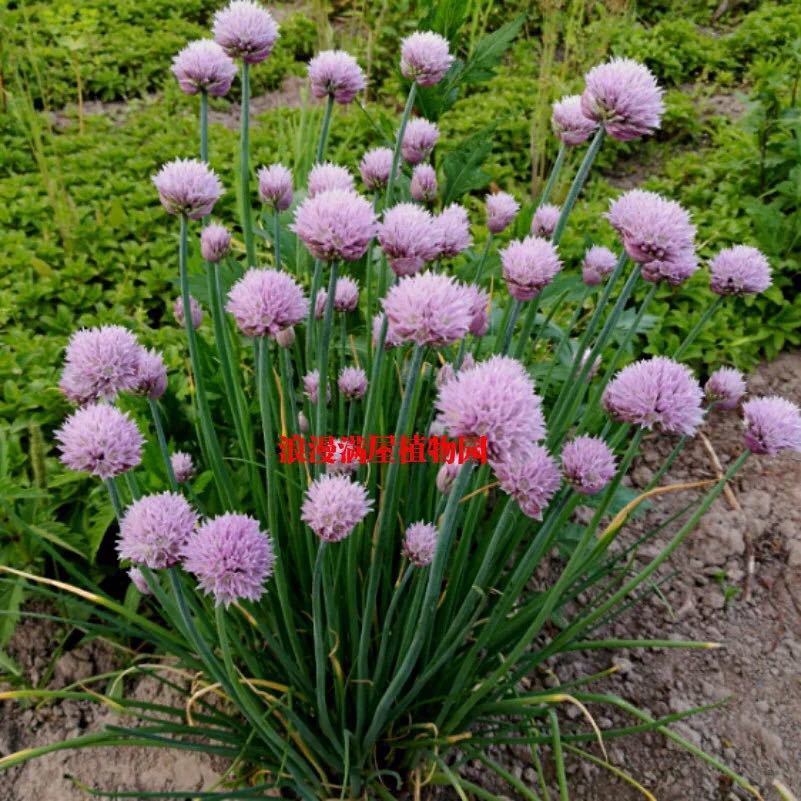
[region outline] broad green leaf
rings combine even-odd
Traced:
[[[495,69],[499,64],[504,54],[519,33],[525,21],[525,15],[521,14],[512,20],[480,40],[466,62],[461,78],[461,83],[472,84],[480,83],[489,79],[495,74]]]
[[[445,185],[443,191],[443,203],[446,205],[455,201],[468,192],[482,188],[489,182],[490,176],[481,168],[492,148],[492,140],[491,135],[493,128],[489,127],[465,139],[443,158],[443,171],[445,175]]]

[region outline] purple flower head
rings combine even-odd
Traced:
[[[423,118],[415,118],[408,121],[401,144],[401,150],[403,157],[408,163],[415,165],[429,158],[439,138],[439,130],[436,125]]]
[[[501,252],[502,272],[509,292],[516,300],[525,301],[533,299],[552,281],[561,268],[562,264],[555,246],[546,239],[530,236],[520,240],[511,241]]]
[[[136,567],[132,567],[126,572],[131,582],[142,595],[151,595],[152,592],[141,570]]]
[[[316,479],[308,488],[302,507],[301,518],[321,540],[328,542],[339,542],[348,536],[357,524],[363,520],[372,507],[372,500],[368,498],[365,487],[345,476],[328,474]]]
[[[581,109],[586,116],[603,126],[611,137],[620,141],[628,141],[651,133],[659,127],[664,108],[662,96],[664,91],[659,87],[653,74],[643,65],[631,59],[615,58],[590,70],[585,77],[585,89],[581,97]]]
[[[582,109],[582,99],[580,95],[566,96],[553,104],[551,120],[553,131],[563,144],[570,146],[580,145],[592,136],[598,127],[598,123],[587,117]]]
[[[184,215],[196,221],[211,213],[215,204],[223,193],[223,187],[216,174],[205,163],[195,159],[177,159],[163,165],[157,174],[151,178],[158,192],[161,204],[168,213],[175,215]]]
[[[167,387],[167,371],[161,354],[154,350],[146,350],[141,347],[140,352],[136,390],[152,399],[157,399],[163,395]]]
[[[181,50],[173,59],[172,71],[177,80],[182,91],[190,96],[203,91],[212,96],[219,97],[227,94],[237,73],[237,68],[233,61],[215,41],[203,39],[192,42]]]
[[[559,487],[561,482],[559,470],[556,462],[542,446],[532,445],[517,453],[511,459],[492,462],[492,466],[502,491],[514,498],[525,515],[537,520],[542,520],[542,513]]]
[[[304,393],[309,399],[312,404],[317,404],[319,399],[319,385],[320,381],[318,369],[314,369],[303,376],[302,380],[304,388]],[[330,386],[326,385],[326,402],[330,402],[331,394]]]
[[[338,386],[340,393],[350,400],[358,400],[364,397],[367,391],[368,381],[366,373],[362,368],[356,367],[344,367],[340,372],[338,379]]]
[[[194,297],[190,295],[190,307],[192,326],[195,329],[199,328],[203,320],[203,310],[199,303]],[[184,326],[185,322],[184,309],[183,301],[181,295],[175,299],[173,306],[173,313],[176,320],[180,326]]]
[[[445,76],[455,58],[450,54],[448,40],[433,31],[415,32],[402,41],[400,69],[404,77],[422,86],[434,86]]]
[[[410,193],[412,198],[421,203],[429,203],[436,199],[438,188],[438,183],[435,169],[429,163],[420,163],[414,167],[410,184]]]
[[[314,257],[326,261],[337,259],[356,261],[365,253],[377,229],[376,217],[371,204],[363,197],[353,192],[340,190],[330,190],[305,199],[296,209],[294,223],[290,227],[299,237]]]
[[[651,281],[665,280],[674,285],[682,282],[697,270],[694,241],[696,232],[687,212],[678,203],[666,199],[655,193],[642,190],[631,190],[612,202],[609,211],[605,216],[620,235],[627,254],[636,262],[642,264],[643,277]]]
[[[712,373],[706,383],[704,389],[706,398],[720,408],[728,410],[735,409],[745,394],[747,389],[745,378],[741,372],[733,368],[722,367]]]
[[[453,203],[446,207],[433,219],[433,227],[438,248],[438,255],[442,258],[452,258],[460,254],[472,244],[468,216],[466,210],[461,205]]]
[[[490,298],[487,292],[473,284],[468,284],[465,288],[471,302],[471,321],[469,329],[469,333],[475,336],[480,337],[485,335],[489,327],[489,310]]]
[[[440,468],[435,479],[437,488],[439,492],[445,495],[450,494],[454,483],[460,471],[463,466],[457,462],[450,463],[446,462]]]
[[[185,483],[189,481],[194,477],[195,471],[194,463],[190,454],[176,450],[170,457],[171,464],[175,478],[178,483]]]
[[[280,348],[290,348],[294,345],[296,338],[293,326],[280,330],[275,336],[275,341]]]
[[[378,226],[378,240],[393,271],[397,276],[405,276],[417,273],[430,261],[438,256],[438,245],[432,217],[428,211],[412,203],[401,203],[385,211],[382,222]]]
[[[231,58],[243,58],[246,63],[257,64],[268,58],[279,35],[279,28],[271,14],[258,3],[247,0],[233,0],[228,6],[214,14],[212,32],[215,40]]]
[[[261,530],[257,520],[245,514],[226,513],[206,521],[184,547],[182,555],[184,568],[198,579],[198,586],[204,593],[214,595],[216,604],[227,606],[241,600],[258,601],[264,592],[264,584],[273,572],[275,558],[270,535]]]
[[[764,292],[772,283],[770,266],[765,256],[758,249],[748,246],[740,245],[720,251],[710,264],[711,274],[710,286],[713,291],[720,295],[745,294],[754,294]]]
[[[445,346],[463,338],[469,330],[472,320],[472,299],[464,286],[449,276],[427,272],[403,278],[390,289],[383,301],[383,307],[389,321],[389,329],[399,341],[436,347]]]
[[[506,460],[521,449],[542,439],[546,432],[540,399],[521,362],[506,356],[494,356],[468,369],[462,369],[455,378],[440,387],[436,405],[441,420],[450,435],[456,437],[486,437],[488,455],[495,460]]]
[[[617,262],[617,258],[611,250],[602,246],[592,246],[586,251],[583,262],[582,277],[585,284],[591,286],[600,284],[605,276],[613,272]]]
[[[302,321],[308,313],[308,301],[305,297],[302,289],[292,276],[280,270],[251,268],[234,284],[229,293],[226,310],[233,315],[240,330],[247,336],[267,336],[274,337],[282,330],[295,325]]]
[[[359,167],[360,174],[367,189],[375,191],[386,187],[392,167],[393,157],[393,151],[386,147],[379,147],[367,151],[362,158]]]
[[[120,558],[154,569],[171,567],[180,561],[182,549],[194,532],[198,519],[196,513],[183,496],[177,493],[165,492],[158,494],[145,496],[133,502],[126,511],[120,523],[120,533],[116,548]]]
[[[686,366],[666,357],[657,357],[633,363],[621,370],[607,386],[603,395],[603,403],[608,412],[616,419],[650,429],[656,428],[668,433],[692,436],[703,419],[702,403],[703,393],[700,386],[690,370]]]
[[[403,555],[407,557],[414,566],[425,567],[432,562],[436,549],[438,537],[438,528],[434,525],[420,521],[409,526],[405,532],[402,551]]]
[[[278,211],[284,211],[291,206],[293,198],[293,180],[291,171],[282,164],[278,163],[266,167],[262,167],[258,172],[259,196],[264,203],[271,206]]]
[[[112,478],[137,466],[141,460],[141,451],[144,440],[136,424],[127,414],[108,404],[99,403],[82,407],[72,414],[56,432],[55,437],[59,445],[62,463],[72,470],[90,473],[103,479]]]
[[[562,468],[566,479],[581,495],[594,495],[601,491],[614,477],[617,469],[615,455],[603,439],[591,436],[579,436],[564,445],[561,456]]]
[[[339,50],[320,51],[309,63],[308,72],[313,96],[318,99],[323,99],[330,96],[338,103],[345,105],[351,102],[359,92],[363,91],[366,85],[365,75],[355,58],[346,52]]]
[[[329,190],[340,190],[350,192],[355,192],[354,176],[344,167],[328,162],[315,164],[308,175],[308,196],[312,197]]]
[[[349,277],[344,276],[337,280],[334,299],[334,310],[338,312],[352,312],[358,307],[359,289],[358,283]],[[320,289],[315,299],[315,317],[318,319],[323,319],[328,293],[326,289]]]
[[[561,212],[560,207],[552,204],[545,204],[538,207],[534,215],[530,229],[530,233],[535,236],[547,238],[551,237],[557,225]]]
[[[402,341],[394,330],[391,322],[388,322],[386,334],[383,347],[387,350],[400,345]],[[372,322],[372,343],[375,348],[378,344],[381,329],[385,315],[380,312],[374,315]]]
[[[139,380],[139,366],[142,349],[133,334],[121,326],[115,325],[89,329],[82,329],[73,333],[67,346],[64,367],[59,386],[66,397],[72,402],[80,405],[101,399],[111,401],[121,392],[137,391]]]
[[[333,461],[327,461],[325,469],[327,474],[349,474],[354,472],[358,469],[359,463],[356,457],[354,445],[345,438],[334,439]]]
[[[229,231],[222,225],[213,223],[208,225],[201,231],[200,242],[201,254],[203,259],[212,263],[216,263],[226,256],[229,251],[231,242],[231,236]]]
[[[743,404],[743,413],[745,425],[745,446],[755,454],[775,455],[786,450],[801,452],[801,412],[796,404],[777,396],[755,398]]]
[[[500,233],[509,226],[517,214],[520,208],[519,204],[513,196],[504,192],[486,194],[485,203],[488,230],[494,234]]]

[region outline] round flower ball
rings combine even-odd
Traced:
[[[510,242],[501,252],[502,273],[509,292],[518,301],[528,301],[534,298],[552,281],[561,268],[562,264],[555,246],[549,240],[530,236],[523,239]]]
[[[114,325],[80,330],[73,333],[66,348],[65,363],[59,385],[65,396],[71,401],[79,405],[98,400],[113,401],[120,392],[134,392],[138,390],[140,379],[140,364],[142,349],[133,334],[123,327]]]
[[[282,164],[278,163],[260,169],[257,174],[259,190],[259,195],[263,203],[272,207],[277,211],[284,211],[291,206],[293,198],[293,180],[291,171]]]
[[[431,31],[413,33],[403,40],[401,46],[401,60],[400,64],[401,72],[405,78],[416,83],[420,86],[432,86],[440,82],[449,69],[454,60],[449,51],[449,43],[444,37]]]
[[[299,323],[307,316],[309,308],[308,302],[300,286],[290,274],[279,270],[251,268],[234,284],[229,293],[226,310],[232,314],[240,330],[247,336],[265,336],[274,337],[281,331]]]
[[[199,328],[203,320],[203,310],[199,303],[191,294],[189,298],[190,306],[190,311],[191,321],[193,329]],[[173,306],[173,313],[176,320],[181,327],[185,325],[184,305],[182,297],[180,296],[175,299]]]
[[[336,312],[348,313],[354,311],[358,307],[359,291],[358,283],[348,276],[344,276],[337,279],[333,307]],[[328,293],[326,289],[320,289],[316,297],[315,304],[315,317],[318,319],[323,319]]]
[[[506,229],[514,219],[520,208],[519,204],[513,196],[505,192],[499,192],[486,195],[485,200],[485,207],[487,219],[487,226],[489,231],[494,234],[500,233]]]
[[[245,514],[226,513],[206,521],[189,540],[182,550],[183,568],[197,578],[199,588],[205,593],[213,596],[216,604],[226,606],[242,600],[259,601],[265,590],[265,583],[273,573],[275,558],[272,543],[268,534],[262,531],[257,520]]]
[[[383,301],[383,307],[389,322],[389,327],[395,337],[401,342],[413,342],[421,346],[441,347],[462,339],[469,330],[473,317],[472,297],[461,284],[449,276],[427,272],[402,278],[389,291]]]
[[[438,530],[435,525],[420,521],[411,525],[407,528],[404,536],[402,552],[415,567],[424,567],[429,565],[433,560],[436,550],[438,535]]]
[[[371,325],[372,339],[373,346],[377,348],[380,337],[380,333],[386,316],[380,312],[373,316]],[[403,343],[393,330],[391,323],[387,320],[387,328],[384,343],[384,348],[386,351]]]
[[[801,452],[801,413],[797,405],[781,397],[773,396],[756,398],[743,404],[743,414],[745,425],[745,445],[754,454],[775,455],[784,451]]]
[[[362,180],[368,190],[377,191],[386,187],[392,170],[393,152],[389,147],[379,147],[367,151],[360,162],[359,169]]]
[[[308,197],[296,208],[294,222],[290,227],[298,236],[313,256],[323,261],[338,259],[354,262],[363,256],[376,232],[377,226],[376,217],[371,203],[361,196],[353,192],[336,189],[322,192],[314,197]]]
[[[439,130],[436,124],[422,118],[413,118],[407,123],[401,143],[401,151],[404,159],[410,164],[415,165],[429,158],[439,138]]]
[[[211,263],[217,263],[223,259],[228,253],[230,249],[231,239],[230,233],[223,225],[213,223],[208,225],[201,231],[200,242],[201,254],[203,259]]]
[[[366,372],[361,367],[344,367],[340,372],[338,379],[338,387],[343,396],[350,400],[359,400],[363,398],[367,392],[368,380]]]
[[[194,477],[195,471],[194,463],[190,454],[181,451],[177,451],[171,454],[170,460],[173,472],[176,480],[179,484],[188,482]]]
[[[560,485],[561,481],[559,470],[555,461],[542,446],[533,445],[517,453],[511,458],[493,462],[492,467],[502,491],[514,498],[523,513],[532,519],[541,520],[543,511],[547,506]]]
[[[741,372],[733,368],[722,367],[712,373],[706,383],[704,389],[706,398],[720,408],[728,410],[735,409],[745,394],[747,389],[745,379]]]
[[[141,461],[141,453],[144,440],[136,424],[127,414],[105,402],[82,407],[72,414],[56,432],[55,437],[61,453],[60,459],[65,466],[76,471],[89,473],[103,479],[113,478],[137,466]]]
[[[739,245],[720,251],[710,264],[711,276],[710,286],[713,291],[720,295],[734,295],[755,294],[763,292],[772,284],[771,271],[767,258],[756,248],[743,245]]]
[[[193,534],[198,521],[197,514],[183,496],[177,493],[165,492],[158,494],[145,496],[133,502],[126,511],[120,523],[120,533],[116,548],[120,558],[154,569],[171,567],[180,561],[183,548]]]
[[[541,399],[536,393],[534,385],[522,364],[517,360],[504,356],[494,356],[468,369],[461,369],[453,379],[441,386],[435,405],[442,423],[451,437],[486,437],[488,455],[494,460],[508,460],[521,449],[544,438],[546,431]]]
[[[191,42],[174,57],[171,69],[182,91],[190,96],[203,92],[215,97],[226,96],[238,71],[233,61],[215,41],[205,39]]]
[[[315,480],[309,487],[306,493],[301,512],[301,518],[322,541],[329,542],[339,542],[348,536],[359,522],[365,518],[372,506],[372,500],[368,498],[365,487],[343,475],[326,474]]]
[[[592,246],[585,253],[582,268],[582,279],[587,286],[592,286],[599,285],[607,275],[611,274],[614,270],[617,262],[617,258],[611,250],[602,246]]]
[[[231,58],[241,58],[246,64],[257,64],[268,58],[279,35],[279,27],[270,13],[259,4],[250,0],[233,0],[228,6],[214,14],[212,26],[213,38]]]
[[[595,495],[605,488],[615,475],[617,468],[614,454],[605,441],[599,437],[589,436],[579,436],[564,445],[561,456],[562,467],[565,478],[580,495]]]
[[[443,258],[454,258],[472,245],[468,215],[465,208],[454,202],[441,211],[433,220],[434,235],[437,243],[438,257]]]
[[[157,190],[161,204],[169,214],[182,215],[194,220],[210,215],[216,202],[223,193],[223,187],[216,174],[205,163],[195,159],[177,159],[163,165],[157,174],[151,178]]]
[[[318,99],[332,98],[338,103],[344,105],[348,104],[366,87],[366,79],[363,71],[354,57],[346,52],[339,50],[320,51],[309,63],[308,72],[313,96]]]
[[[434,229],[432,216],[428,211],[413,203],[400,203],[385,211],[382,222],[378,226],[377,238],[392,270],[397,276],[407,276],[417,273],[430,261],[437,257],[439,251],[437,235]]]
[[[323,162],[313,166],[308,177],[308,196],[312,197],[329,190],[339,190],[351,192],[355,192],[354,176],[344,167],[328,162]]]
[[[413,170],[410,185],[410,195],[416,201],[422,203],[428,203],[433,202],[436,198],[438,190],[438,184],[436,172],[430,164],[426,163],[420,163],[415,166]]]
[[[603,405],[614,418],[649,429],[657,428],[667,433],[692,436],[703,420],[702,400],[704,396],[700,386],[690,370],[686,366],[666,357],[655,357],[632,363],[619,372],[607,386],[603,395]]]
[[[564,145],[573,146],[579,145],[585,142],[594,134],[598,127],[598,123],[585,115],[582,109],[582,100],[580,95],[566,96],[553,104],[551,122],[554,133]]]
[[[545,204],[538,207],[533,217],[530,232],[534,236],[546,238],[550,238],[553,234],[558,223],[561,211],[559,206],[552,204]]]
[[[585,88],[581,98],[581,109],[588,118],[603,126],[611,137],[620,141],[627,141],[647,135],[658,129],[664,112],[663,91],[658,85],[656,79],[647,67],[631,59],[616,58],[592,68],[585,77]]]
[[[319,390],[320,378],[318,369],[315,369],[305,374],[302,379],[304,389],[304,393],[312,404],[317,404],[319,399]],[[326,385],[326,402],[330,402],[331,394],[330,386]]]
[[[154,350],[146,350],[141,347],[137,375],[137,391],[154,400],[160,398],[167,389],[167,371],[161,354]]]
[[[471,307],[471,322],[469,328],[469,333],[477,337],[481,337],[485,335],[489,328],[489,315],[490,297],[488,293],[474,284],[469,284],[464,287],[470,299]],[[466,353],[461,366],[467,367],[472,358],[472,354]]]

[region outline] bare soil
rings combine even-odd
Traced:
[[[532,684],[564,682],[617,664],[619,671],[592,689],[617,694],[657,717],[729,698],[724,706],[673,725],[673,729],[747,778],[769,799],[779,798],[770,785],[776,778],[801,795],[801,457],[751,458],[732,484],[737,506],[722,496],[661,573],[659,590],[596,636],[600,637],[686,639],[720,642],[723,648],[709,651],[655,650],[592,651],[567,655],[549,665],[551,677],[532,676]],[[0,801],[79,801],[86,798],[69,777],[109,790],[198,790],[212,785],[224,766],[205,757],[154,749],[62,751],[0,775]],[[731,801],[746,795],[706,764],[654,733],[606,742],[610,762],[633,776],[661,801]],[[26,708],[7,702],[0,704],[0,755],[101,729],[107,722],[120,722],[114,713],[94,704],[67,702]],[[643,795],[608,771],[566,755],[573,801],[628,801]],[[786,354],[760,368],[750,380],[751,394],[779,393],[801,403],[801,354]],[[47,626],[30,623],[19,628],[11,650],[33,683],[40,680],[49,661],[53,638]],[[108,669],[113,660],[107,649],[92,644],[67,653],[58,660],[51,685],[59,687]],[[739,416],[736,412],[714,412],[704,430],[724,470],[742,449]],[[717,468],[700,440],[692,441],[662,483],[714,478]],[[688,492],[660,497],[649,512],[626,529],[619,540],[621,546],[688,503]],[[673,444],[654,436],[632,473],[633,485],[645,486]],[[535,789],[535,773],[525,750],[499,749],[494,755]],[[608,709],[594,704],[591,710],[601,730],[631,721]],[[749,601],[742,598],[748,537],[754,544],[755,568]],[[471,777],[500,794],[511,794],[477,766],[467,767]],[[669,529],[639,550],[641,560],[655,555],[674,529]],[[576,708],[561,709],[564,729],[587,727]],[[152,699],[162,692],[148,679],[134,689],[139,696]],[[600,757],[597,745],[588,748]]]

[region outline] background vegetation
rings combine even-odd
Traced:
[[[0,12],[3,36],[0,56],[0,561],[59,570],[48,548],[86,560],[98,574],[111,564],[103,537],[112,520],[104,500],[84,479],[61,472],[50,443],[50,431],[67,411],[56,385],[64,342],[74,328],[122,319],[175,366],[182,357],[180,330],[168,324],[176,277],[175,242],[149,180],[162,161],[194,153],[196,103],[180,94],[169,71],[170,59],[189,39],[204,35],[217,0],[82,0],[34,3],[10,0]],[[492,44],[500,52],[512,44],[497,69],[493,49],[466,92],[447,99],[439,164],[456,145],[470,143],[480,174],[470,212],[480,224],[483,192],[492,184],[534,198],[556,152],[549,128],[550,102],[565,93],[580,90],[584,70],[611,54],[632,56],[649,64],[667,90],[667,112],[660,135],[632,146],[608,143],[562,246],[569,264],[575,264],[588,240],[612,244],[611,231],[600,218],[609,198],[628,186],[643,185],[678,199],[694,212],[703,258],[737,241],[755,244],[767,252],[775,271],[775,286],[760,298],[725,304],[708,333],[687,354],[698,367],[726,362],[745,368],[801,341],[801,115],[797,104],[801,66],[801,6],[795,3],[686,0],[610,0],[468,1],[466,33],[454,46],[465,54],[489,31],[502,30]],[[354,168],[364,150],[392,131],[385,108],[397,108],[400,94],[396,65],[399,40],[429,14],[430,2],[312,1],[310,5],[277,5],[283,33],[273,58],[254,72],[257,115],[252,147],[258,164],[282,158],[302,176],[309,165],[299,162],[300,145],[316,131],[319,108],[307,102],[303,80],[306,60],[321,46],[341,45],[358,55],[371,79],[365,111],[354,107],[334,129],[333,158]],[[670,352],[711,300],[703,271],[671,298],[666,288],[640,347],[649,352]],[[236,144],[236,94],[213,103],[213,166],[229,175]],[[0,608],[13,612],[22,600],[20,585],[0,585]],[[0,617],[0,662],[15,670],[1,653],[15,619]],[[179,403],[187,391],[175,374],[167,402]],[[233,214],[234,191],[228,192],[221,210]],[[739,302],[758,306],[745,316]],[[448,20],[427,20],[447,29]]]

